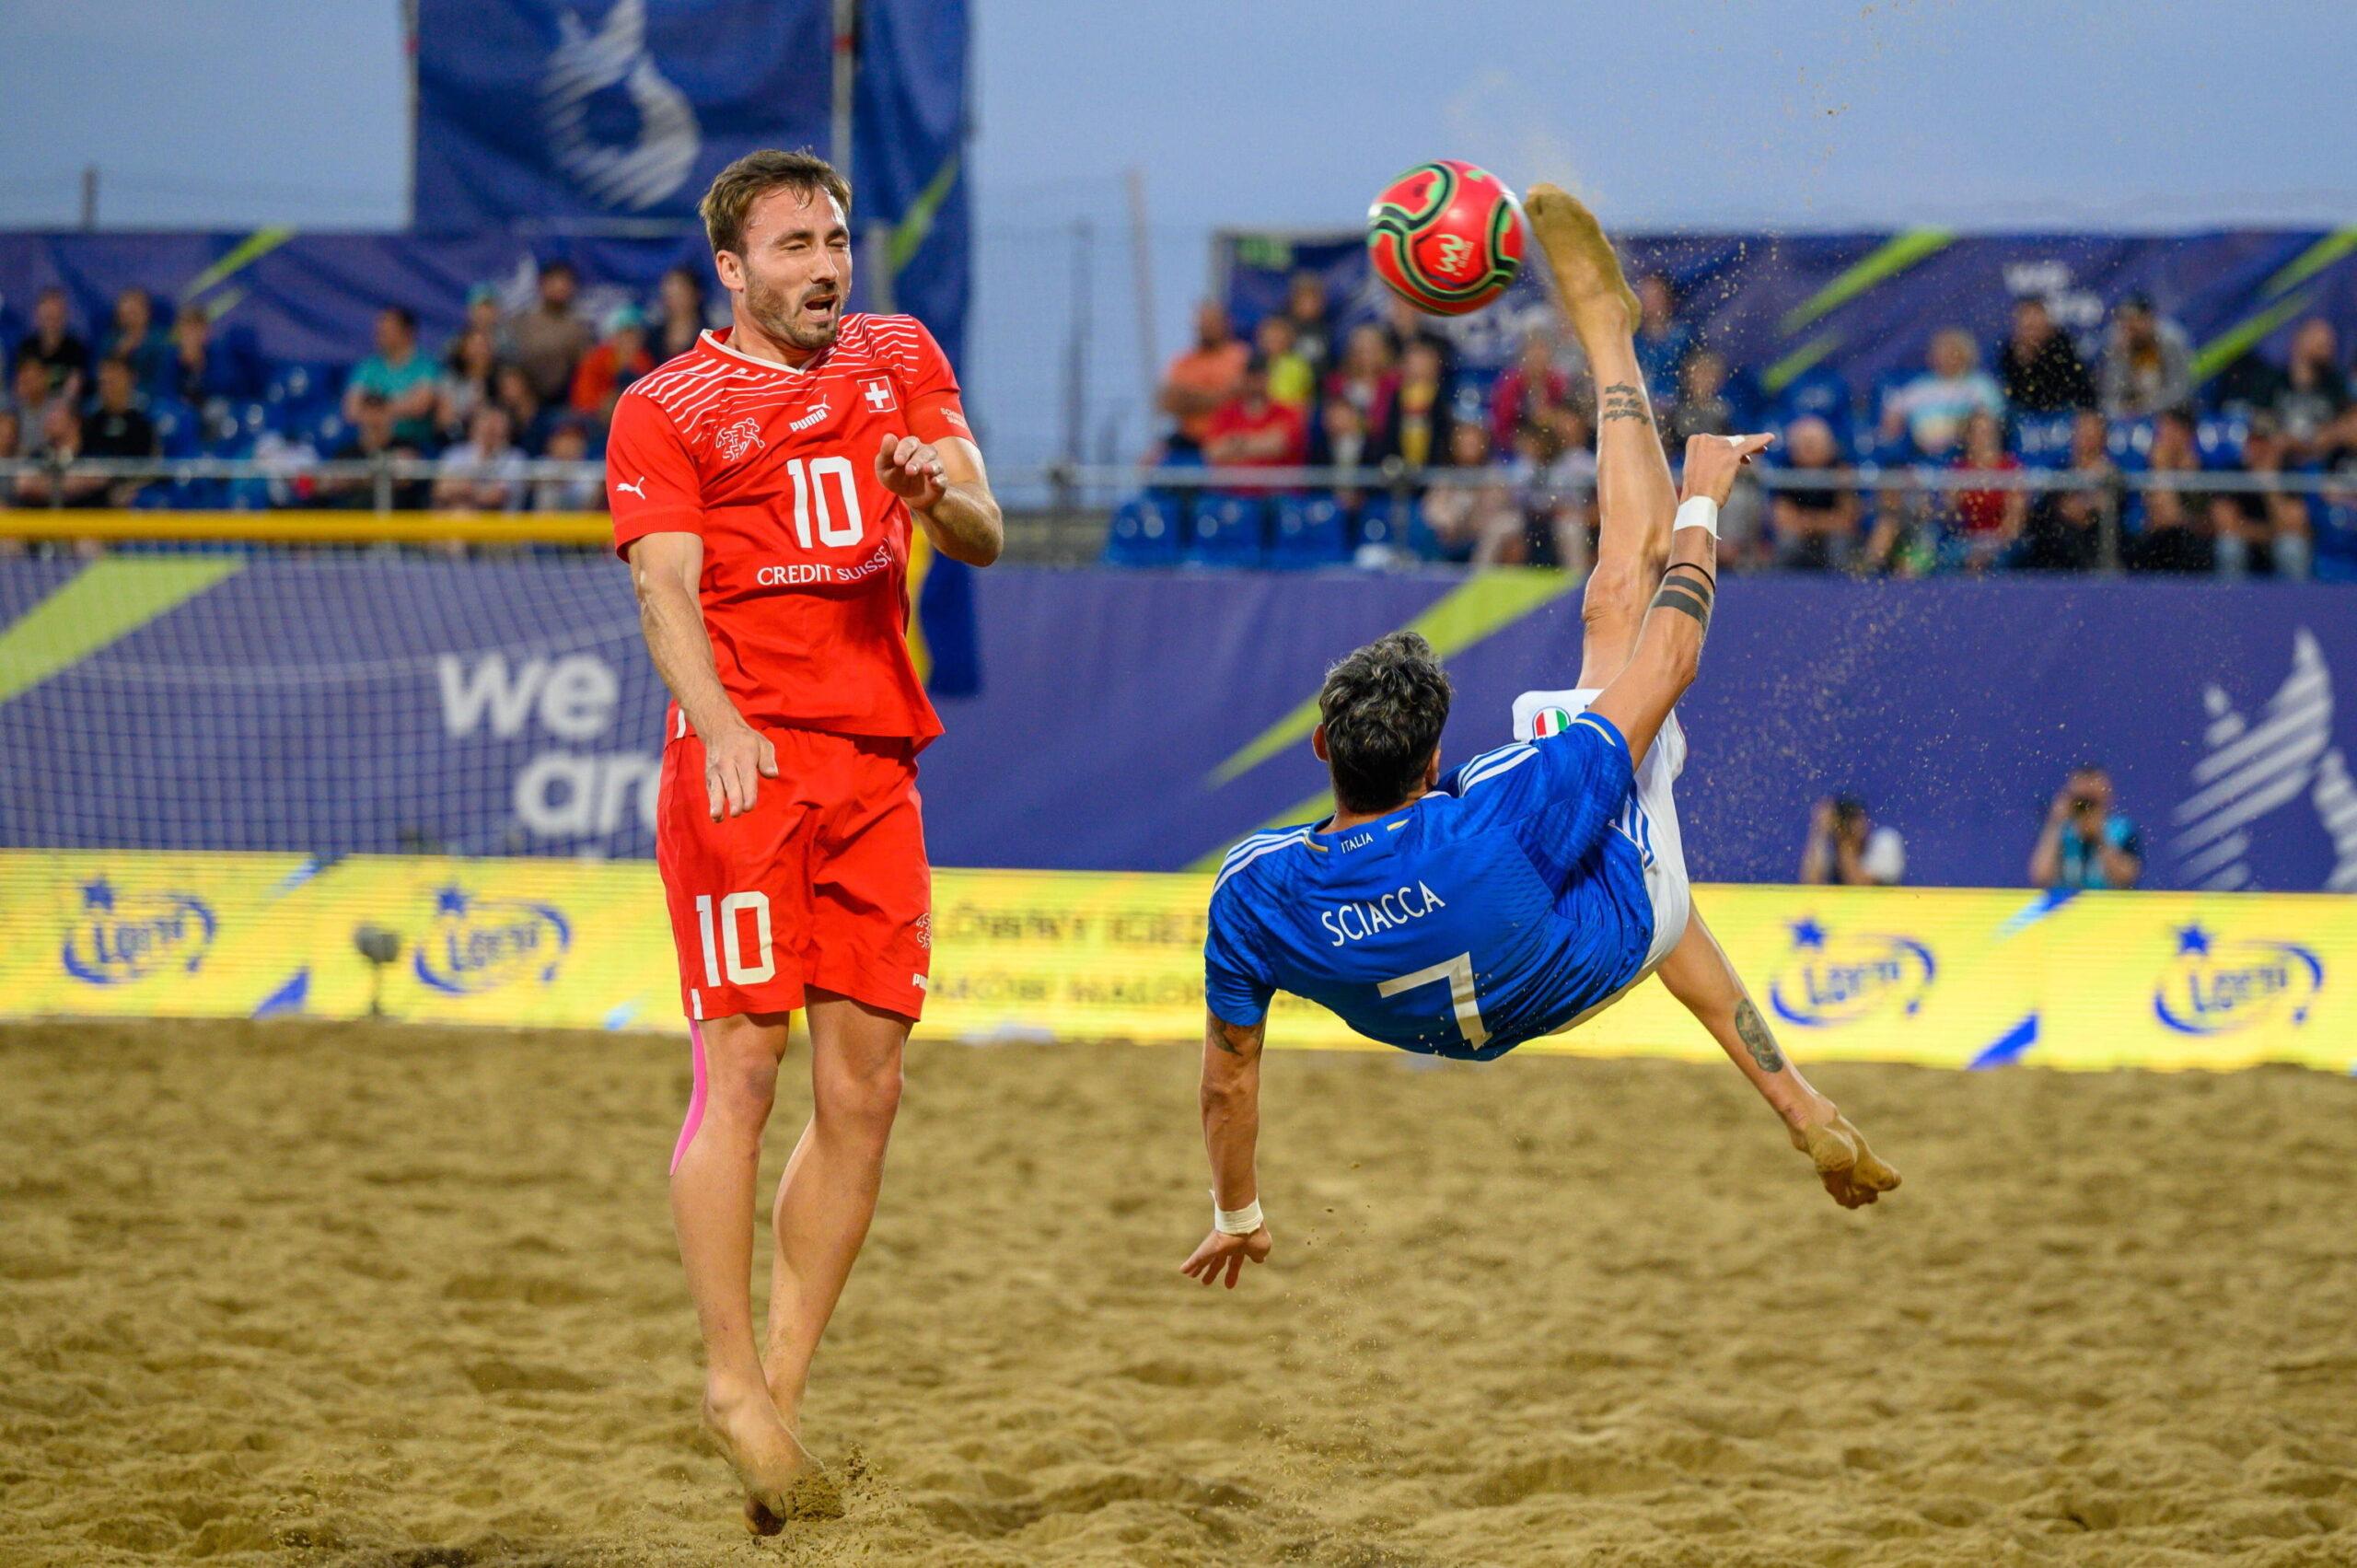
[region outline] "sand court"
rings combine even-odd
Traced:
[[[2357,1085],[2310,1072],[2070,1074],[1831,1066],[1816,1074],[1906,1175],[1898,1194],[1857,1214],[1836,1209],[1731,1072],[1689,1064],[1529,1056],[1468,1069],[1375,1053],[1271,1053],[1261,1171],[1277,1257],[1230,1296],[1177,1275],[1205,1222],[1191,1050],[1109,1045],[968,1048],[918,1040],[877,1229],[819,1358],[805,1435],[841,1480],[846,1516],[761,1543],[742,1537],[728,1476],[694,1435],[695,1339],[665,1210],[664,1172],[687,1086],[685,1045],[661,1038],[369,1027],[166,1023],[0,1028],[0,1563],[669,1564],[754,1562],[1499,1564],[2351,1563],[2357,1556]],[[770,1181],[807,1091],[798,1053],[785,1076]]]

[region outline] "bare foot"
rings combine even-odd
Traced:
[[[1550,182],[1532,186],[1525,200],[1526,215],[1550,262],[1567,314],[1584,343],[1593,337],[1607,341],[1633,335],[1641,320],[1641,307],[1596,217],[1581,202]]]
[[[1809,1156],[1828,1192],[1845,1208],[1855,1208],[1875,1202],[1880,1194],[1900,1186],[1899,1173],[1872,1152],[1862,1133],[1829,1102],[1825,1108],[1826,1119],[1790,1131],[1793,1146]]]
[[[763,1388],[743,1396],[729,1390],[708,1389],[701,1411],[703,1433],[729,1463],[744,1491],[746,1527],[757,1535],[775,1535],[796,1512],[795,1494],[801,1480],[819,1468],[779,1419]]]

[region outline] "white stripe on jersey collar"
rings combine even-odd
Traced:
[[[716,336],[713,329],[705,329],[700,335],[700,340],[714,350],[745,364],[775,373],[795,376],[808,376],[832,352],[832,343],[805,365],[797,366],[758,357],[737,349]]]

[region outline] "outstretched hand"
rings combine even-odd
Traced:
[[[1845,1208],[1857,1208],[1875,1202],[1881,1194],[1900,1186],[1900,1174],[1873,1153],[1861,1132],[1835,1109],[1829,1121],[1791,1131],[1794,1146],[1810,1156],[1828,1192]]]
[[[1225,1272],[1226,1289],[1235,1289],[1246,1262],[1265,1263],[1272,1249],[1272,1237],[1265,1224],[1248,1236],[1231,1235],[1213,1229],[1181,1266],[1181,1272],[1209,1287]]]
[[[1738,469],[1777,440],[1773,433],[1741,436],[1698,435],[1689,437],[1682,477],[1682,499],[1706,497],[1722,506],[1728,501]]]

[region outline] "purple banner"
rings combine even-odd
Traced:
[[[256,559],[59,665],[63,613],[149,598],[136,558],[86,567],[0,560],[0,668],[15,690],[0,708],[0,842],[9,846],[647,854],[662,704],[621,569],[607,561],[549,558],[504,563]],[[2092,579],[1882,583],[1753,577],[1728,579],[1701,679],[1681,709],[1693,748],[1678,797],[1694,873],[1711,880],[1790,880],[1813,802],[1850,792],[1906,839],[1911,883],[2019,886],[2047,805],[2073,764],[2098,761],[2114,773],[2120,807],[2145,829],[2152,887],[2357,888],[2357,724],[2337,707],[2336,687],[2357,671],[2357,613],[2345,588]],[[1181,868],[1316,796],[1324,781],[1295,716],[1329,663],[1362,641],[1423,618],[1470,637],[1448,660],[1459,694],[1444,746],[1456,758],[1502,741],[1515,694],[1573,681],[1580,641],[1576,595],[1501,578],[1065,572],[999,567],[975,577],[981,694],[941,704],[949,732],[923,761],[929,842],[940,865],[1140,869]]]

